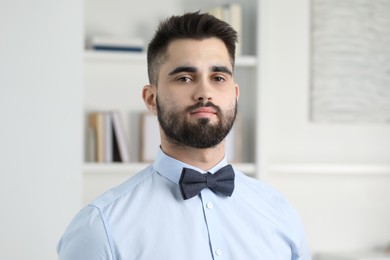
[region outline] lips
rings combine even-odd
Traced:
[[[202,107],[200,108],[195,109],[189,113],[193,114],[217,114],[217,112],[214,108],[210,107]]]
[[[215,105],[211,102],[203,103],[204,102],[200,102],[196,104],[187,108],[186,111],[189,115],[194,117],[195,118],[212,118],[215,116],[220,117],[221,113],[221,109],[217,106]]]

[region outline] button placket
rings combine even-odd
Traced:
[[[215,202],[216,196],[212,191],[208,189],[201,190],[201,196],[204,214],[209,236],[210,241],[211,251],[213,255],[213,259],[223,259],[223,243],[221,235],[221,229],[219,225],[218,215],[218,211],[216,210],[216,206]]]

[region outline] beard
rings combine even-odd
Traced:
[[[189,107],[184,111],[180,111],[172,109],[168,110],[167,105],[162,105],[157,96],[156,102],[157,106],[157,115],[160,125],[166,136],[170,142],[180,146],[189,146],[195,148],[210,148],[215,146],[222,142],[230,131],[233,126],[237,113],[237,101],[228,109],[224,111],[219,107],[210,102],[205,103],[201,102]],[[194,123],[187,120],[187,114],[200,107],[212,107],[215,111],[219,121],[215,123],[211,123],[209,118],[200,118]]]

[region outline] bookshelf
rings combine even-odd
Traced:
[[[207,10],[214,7],[234,2],[239,3],[242,8],[242,33],[241,54],[236,59],[235,78],[240,87],[239,111],[242,121],[241,141],[242,145],[242,160],[233,164],[239,169],[250,176],[256,177],[258,144],[256,115],[258,111],[258,79],[259,69],[256,44],[257,40],[257,13],[259,8],[257,0],[243,1],[206,1],[170,0],[163,3],[153,2],[153,5],[161,5],[153,10],[145,9],[153,19],[148,20],[136,13],[142,12],[145,7],[151,5],[153,1],[142,1],[137,8],[130,8],[131,1],[112,1],[107,3],[85,0],[85,7],[85,36],[86,40],[94,34],[128,35],[145,39],[146,44],[149,40],[159,20],[174,14],[180,14],[186,11]],[[95,51],[86,49],[84,53],[84,103],[85,119],[90,111],[99,111],[114,110],[119,112],[123,120],[127,137],[129,141],[130,163],[98,163],[87,161],[87,154],[83,168],[84,186],[84,201],[88,201],[114,185],[118,184],[149,165],[150,162],[140,162],[141,134],[141,115],[147,111],[141,97],[141,91],[143,86],[148,83],[146,65],[146,54],[142,52],[121,52]],[[136,31],[136,26],[129,26],[129,24],[136,24],[145,30]],[[111,17],[111,12],[115,13],[122,18]],[[85,127],[85,143],[87,140],[87,132]],[[104,9],[107,15],[101,14]],[[125,14],[124,9],[130,10]],[[113,21],[109,21],[110,16]]]

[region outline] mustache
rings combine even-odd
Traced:
[[[197,104],[190,106],[186,109],[186,112],[191,113],[189,112],[193,112],[192,111],[202,107],[212,107],[215,111],[216,109],[217,114],[220,115],[222,111],[220,107],[214,104],[210,101],[209,101],[205,103],[203,102],[198,102]]]

